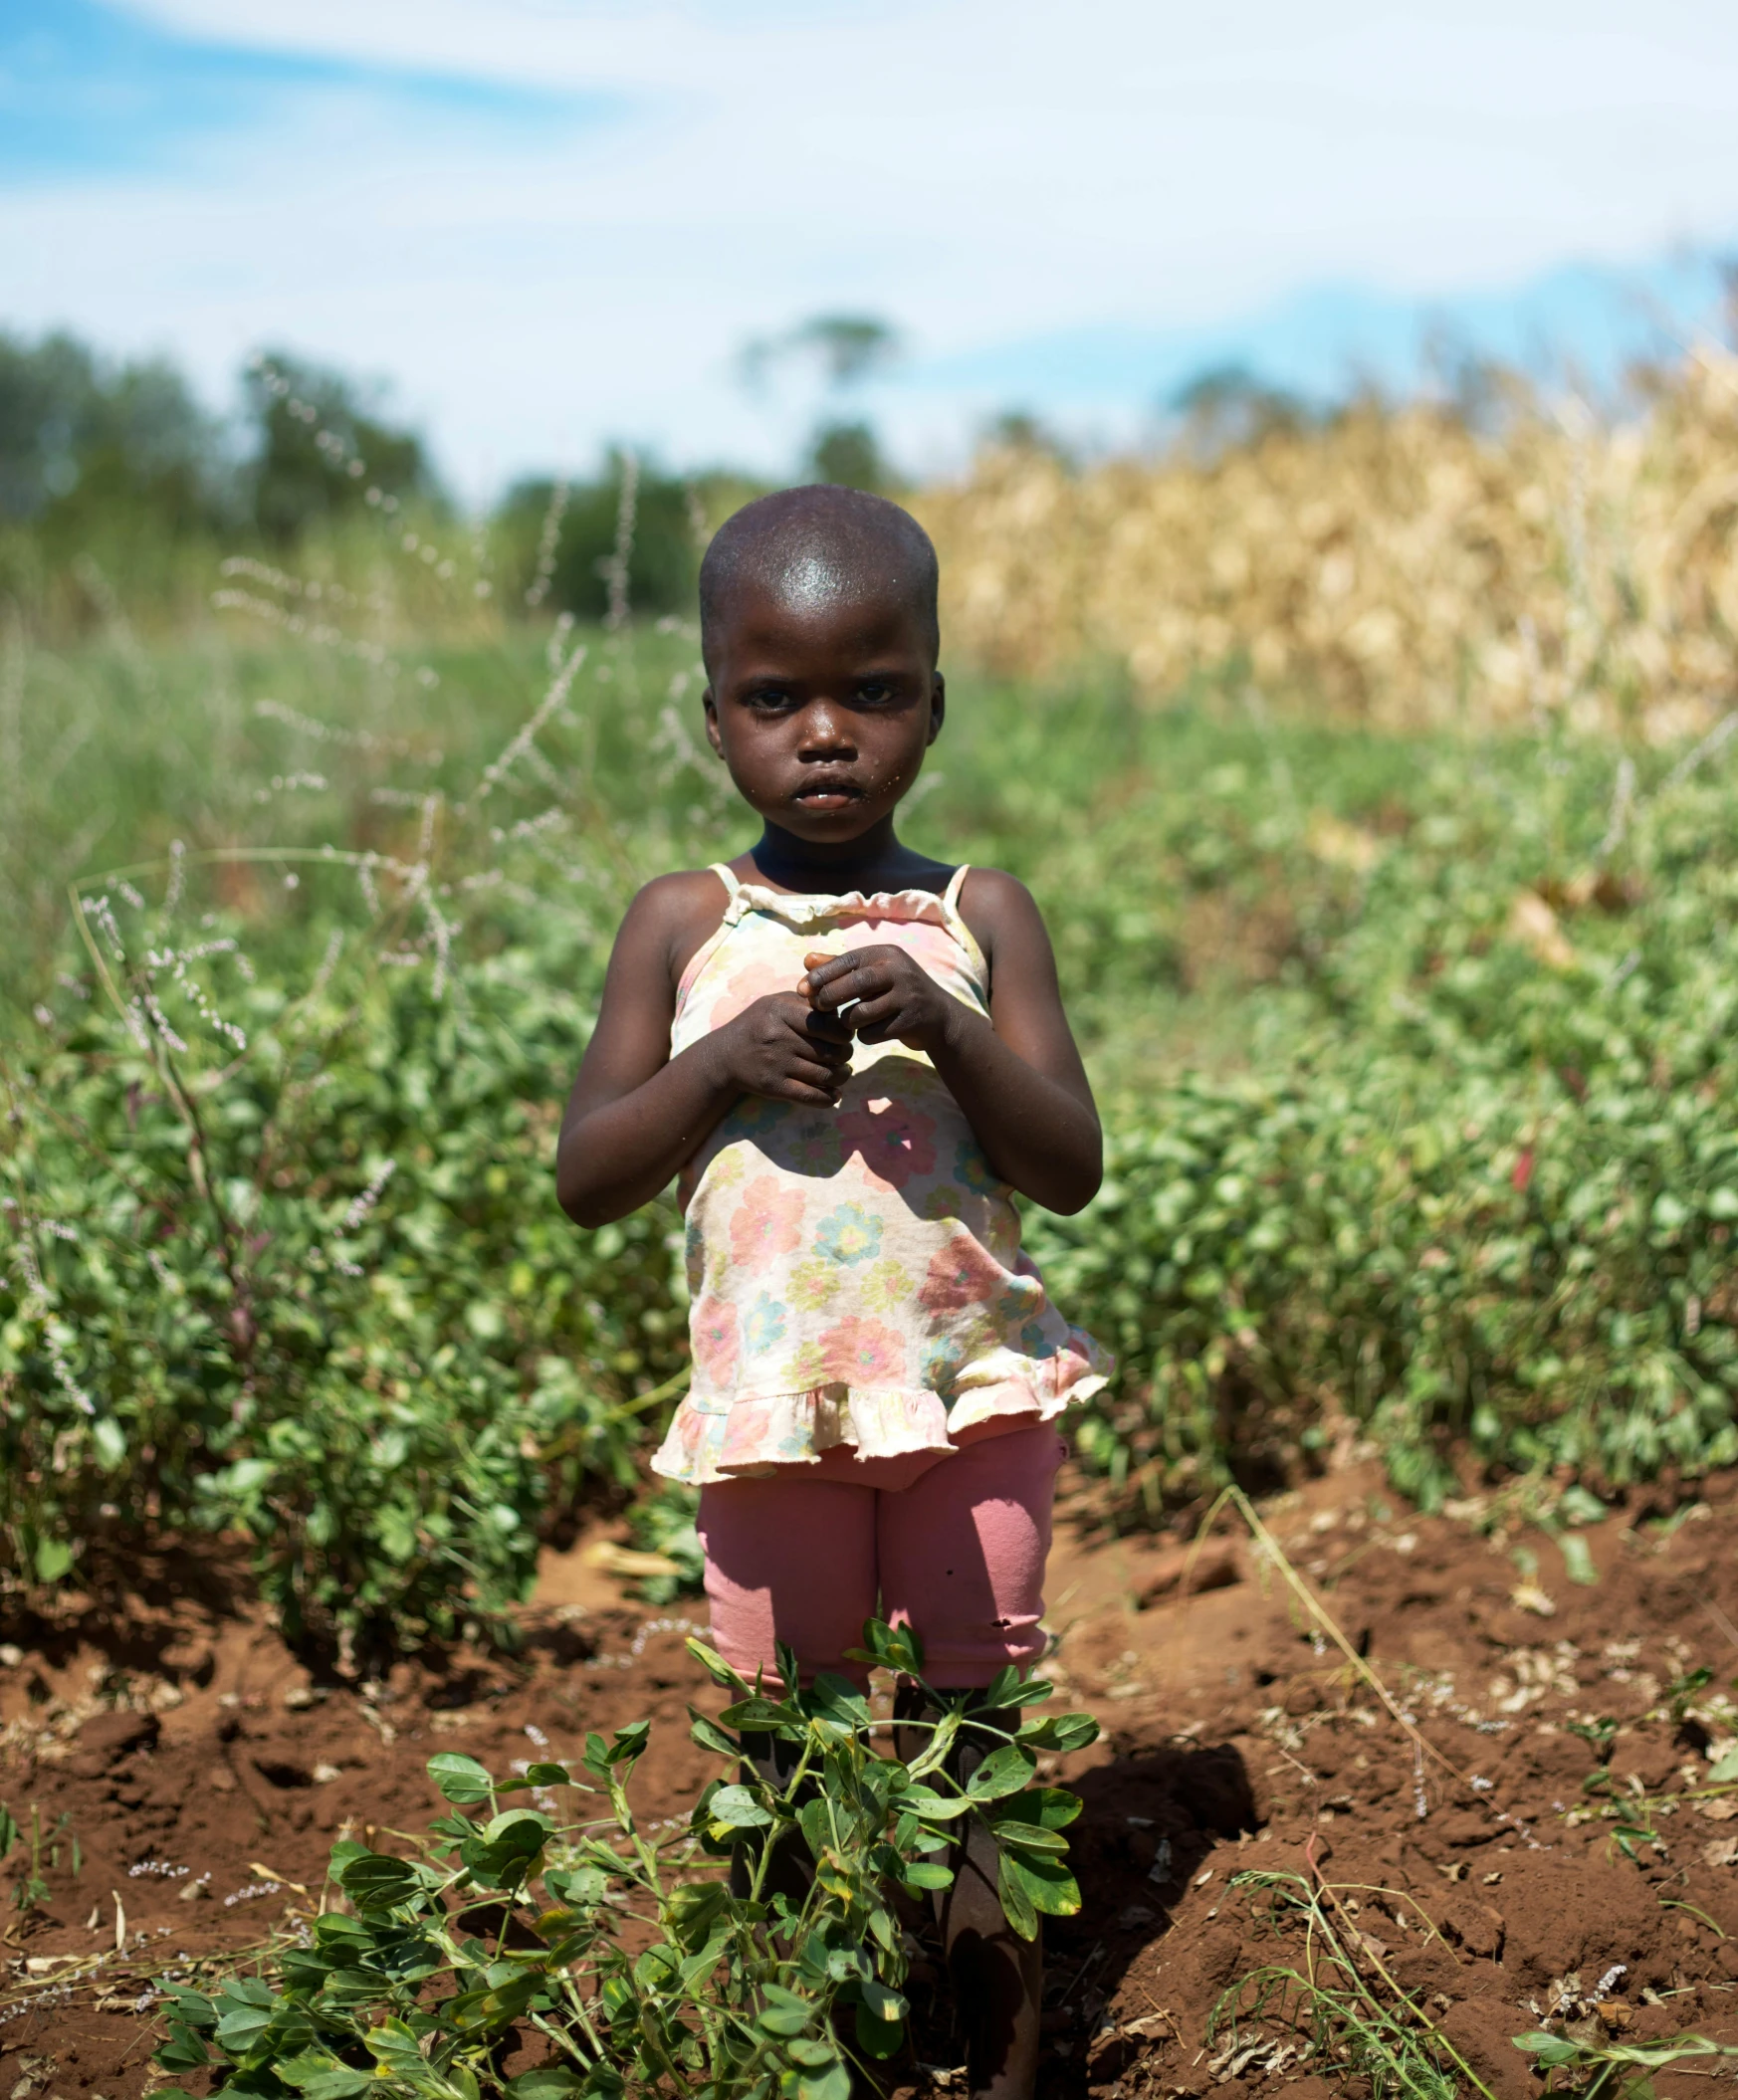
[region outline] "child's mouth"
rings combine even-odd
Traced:
[[[860,798],[860,790],[853,784],[846,782],[818,782],[799,791],[793,798],[799,806],[818,811],[828,811],[843,808]]]

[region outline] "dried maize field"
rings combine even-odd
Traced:
[[[1079,472],[1036,446],[987,450],[963,484],[930,490],[915,506],[940,546],[949,644],[1009,675],[1053,679],[1095,659],[1123,666],[1141,693],[1168,697],[1196,673],[1242,663],[1259,692],[1324,702],[1389,727],[1522,724],[1542,713],[1588,731],[1637,730],[1661,743],[1698,732],[1730,702],[1738,611],[1738,358],[1710,345],[1654,379],[1629,420],[1603,420],[1575,401],[1546,402],[1514,383],[1495,412],[1474,419],[1431,405],[1354,404],[1322,426],[1279,426],[1213,456],[1114,460]]]

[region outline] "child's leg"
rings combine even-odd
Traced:
[[[982,1687],[1006,1663],[1033,1663],[1042,1655],[1042,1579],[1049,1543],[1052,1485],[1064,1449],[1055,1428],[1039,1425],[966,1446],[903,1493],[881,1497],[878,1533],[884,1605],[914,1623],[925,1643],[927,1676],[941,1691]],[[958,1999],[969,2019],[969,2076],[975,2100],[1029,2100],[1035,2085],[1042,1979],[1041,1939],[1024,1943],[1008,1927],[999,1902],[997,1853],[986,1832],[974,1828],[954,1856],[956,1880],[936,1903]],[[963,1785],[996,1743],[967,1729],[954,1753],[954,1775]],[[986,1716],[1002,1728],[1017,1726],[1017,1712]]]
[[[861,1645],[863,1624],[876,1607],[876,1491],[865,1486],[786,1474],[707,1485],[702,1492],[697,1527],[706,1556],[705,1586],[711,1606],[712,1643],[731,1665],[751,1680],[760,1667],[775,1682],[774,1638],[795,1649],[804,1677],[828,1670],[865,1684],[867,1672],[844,1658],[844,1648]]]
[[[934,1685],[951,1689],[986,1686],[1005,1663],[1035,1663],[1044,1651],[1042,1583],[1050,1540],[1054,1480],[1065,1448],[1055,1427],[1042,1423],[970,1443],[926,1472],[908,1489],[879,1498],[876,1555],[884,1606],[916,1626],[926,1650],[925,1674]]]
[[[863,1622],[875,1608],[875,1491],[865,1487],[792,1475],[706,1485],[701,1494],[698,1529],[705,1553],[705,1585],[711,1604],[711,1644],[750,1681],[761,1670],[770,1688],[778,1684],[774,1638],[795,1649],[804,1678],[829,1669],[865,1683],[863,1667],[845,1662],[842,1649],[861,1644]],[[761,1893],[802,1904],[813,1865],[801,1837],[789,1830],[778,1841]],[[781,1791],[789,1783],[798,1748],[762,1731],[743,1731],[744,1759],[763,1782]],[[748,1893],[747,1865],[740,1851],[733,1862],[732,1889]]]

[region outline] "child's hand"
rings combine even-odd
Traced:
[[[913,1048],[928,1051],[942,1040],[961,1008],[904,948],[880,944],[835,956],[817,951],[804,955],[806,974],[798,985],[818,1014],[838,1017],[863,1041],[871,1043],[897,1039]]]
[[[739,1091],[772,1099],[815,1105],[834,1105],[851,1063],[850,1033],[834,1017],[817,1012],[797,991],[762,995],[708,1039],[712,1051],[721,1061],[721,1078]]]

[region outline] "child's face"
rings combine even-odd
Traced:
[[[941,731],[944,713],[944,680],[933,668],[926,629],[902,596],[805,604],[745,581],[738,586],[715,648],[712,678],[705,695],[708,734],[742,795],[763,819],[812,844],[848,844],[888,816],[917,779],[926,750]]]

